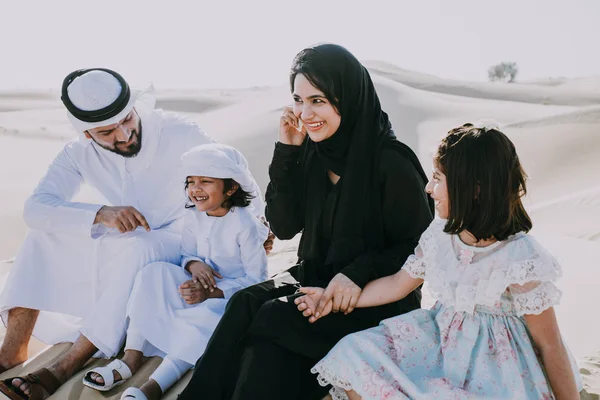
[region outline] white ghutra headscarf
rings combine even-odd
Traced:
[[[259,187],[249,169],[248,163],[243,154],[233,147],[223,144],[213,143],[195,147],[183,154],[181,158],[185,175],[184,179],[190,176],[201,176],[222,179],[232,179],[239,184],[242,189],[254,197],[250,206],[248,206],[253,208],[252,213],[258,217],[263,218],[265,206]]]
[[[94,68],[75,71],[68,75],[63,82],[61,99],[67,110],[69,120],[77,132],[81,133],[88,130],[117,123],[124,119],[135,106],[138,113],[146,113],[154,109],[156,100],[151,89],[141,90],[132,89],[121,75],[112,70],[100,68]]]

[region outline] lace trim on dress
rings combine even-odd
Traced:
[[[437,251],[437,244],[435,235],[438,230],[443,229],[444,220],[435,219],[425,231],[424,231],[419,240],[419,243],[415,250],[414,254],[410,255],[407,259],[402,269],[407,271],[413,278],[422,279],[426,279],[427,265],[432,261]]]
[[[410,264],[409,270],[417,277],[421,277],[422,271],[426,265],[425,279],[428,283],[428,288],[433,297],[445,305],[470,314],[474,313],[478,305],[487,307],[496,308],[503,298],[510,301],[518,297],[522,303],[513,305],[515,309],[524,310],[518,313],[539,313],[558,302],[561,293],[554,286],[544,285],[529,295],[516,292],[511,300],[507,299],[505,294],[512,285],[522,285],[536,281],[536,286],[544,282],[552,282],[561,276],[560,264],[533,238],[524,234],[518,234],[499,244],[479,250],[470,263],[462,263],[453,245],[452,236],[444,233],[441,224],[432,225],[427,231],[428,235],[418,244],[423,253],[421,259],[425,261],[425,266],[411,258],[406,262]],[[545,287],[547,291],[545,296],[543,292]]]
[[[562,292],[551,282],[542,282],[538,284],[531,290],[524,292],[522,290],[523,286],[519,285],[513,285],[509,287],[513,300],[514,305],[517,315],[531,314],[538,315],[549,308],[559,304],[562,294]]]
[[[413,278],[421,279],[425,279],[426,270],[426,266],[424,260],[416,257],[414,254],[409,256],[402,269],[409,273],[409,275]]]
[[[311,373],[316,374],[318,373],[317,380],[320,385],[324,387],[331,385],[334,387],[330,390],[330,394],[333,400],[348,400],[348,398],[344,391],[347,390],[352,390],[352,387],[349,382],[341,379],[337,376],[328,370],[323,369],[319,364],[311,369]]]

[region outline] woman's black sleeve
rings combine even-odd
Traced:
[[[385,241],[385,247],[383,251],[366,253],[358,257],[346,267],[341,272],[362,288],[370,281],[377,278],[393,274],[400,270],[408,256],[413,253],[421,235],[430,224],[433,218],[433,210],[425,190],[426,183],[410,160],[397,151],[390,149],[384,149],[381,154],[380,166],[382,211]]]
[[[290,240],[304,228],[303,191],[303,178],[300,163],[300,159],[303,147],[283,144],[284,143],[276,142],[273,158],[269,168],[270,181],[266,193],[266,217],[275,236],[281,240]]]

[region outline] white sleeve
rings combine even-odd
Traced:
[[[268,230],[266,227],[258,225],[240,234],[238,241],[245,275],[241,277],[232,279],[223,279],[218,282],[217,287],[223,291],[225,299],[229,299],[233,294],[242,289],[267,280],[267,256],[264,247],[264,242],[267,238]]]
[[[562,294],[555,283],[562,274],[562,269],[558,261],[532,237],[528,236],[524,240],[520,240],[514,247],[513,252],[519,255],[518,260],[510,263],[505,277],[504,286],[510,292],[517,315],[533,314],[537,315],[550,308],[559,304]]]
[[[412,278],[422,279],[426,279],[427,267],[427,261],[432,259],[435,247],[436,236],[441,232],[443,233],[443,227],[446,221],[435,218],[428,228],[424,231],[419,240],[419,242],[413,254],[408,257],[401,270],[407,271]]]
[[[191,261],[198,261],[205,262],[204,258],[198,257],[196,232],[194,230],[194,223],[195,219],[190,216],[184,216],[184,225],[182,233],[181,255],[181,267],[185,269],[186,265]]]
[[[421,279],[425,279],[426,273],[426,265],[423,253],[420,246],[417,246],[414,253],[409,256],[401,269],[409,273],[412,278]]]
[[[509,290],[511,294],[517,315],[531,314],[538,315],[544,311],[559,304],[562,294],[553,282],[538,282],[529,282],[522,285],[514,284],[509,286]]]
[[[53,161],[31,196],[26,200],[23,217],[29,228],[47,232],[86,235],[92,236],[92,226],[97,213],[102,206],[97,204],[81,203],[70,201],[79,191],[83,179],[77,167],[68,154],[64,148]]]

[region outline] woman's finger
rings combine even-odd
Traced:
[[[346,311],[345,310],[346,315],[352,312],[355,308],[358,301],[359,296],[351,296],[350,300],[349,305]]]
[[[350,296],[352,295],[345,294],[341,301],[339,311],[344,313],[346,312],[348,308],[352,297]]]
[[[343,299],[344,294],[339,292],[336,292],[333,297],[333,305],[332,310],[334,313],[340,311],[340,309]]]
[[[310,317],[312,315],[312,311],[309,309],[306,310],[302,312],[303,316],[308,317]]]
[[[282,116],[281,120],[282,120],[283,125],[289,125],[293,127],[296,127],[296,123],[294,119],[293,119],[288,116]]]

